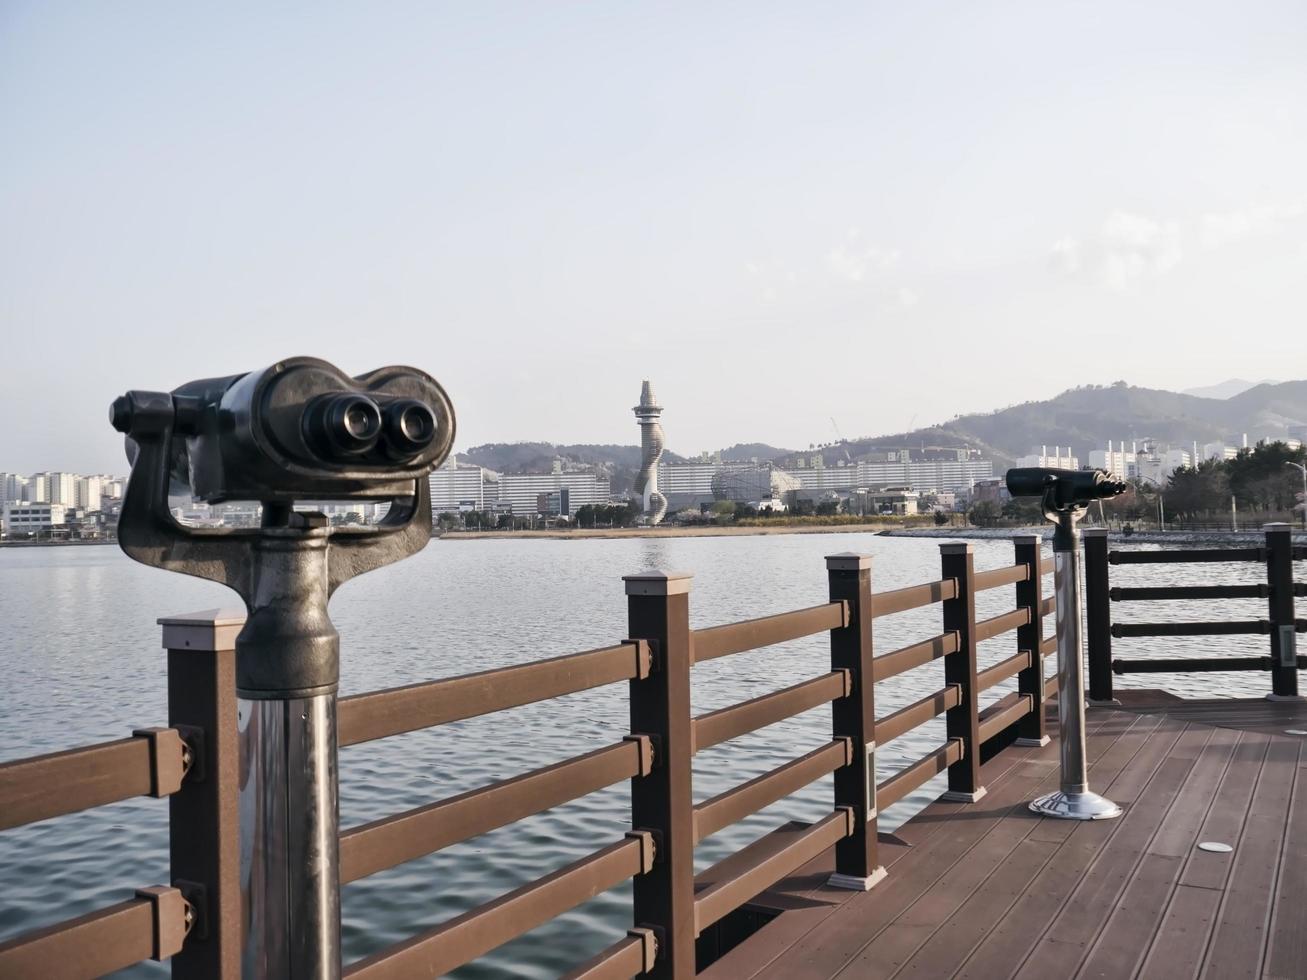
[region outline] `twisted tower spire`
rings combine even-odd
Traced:
[[[643,380],[639,404],[633,409],[641,429],[641,444],[642,450],[641,467],[634,484],[635,492],[641,496],[644,513],[652,524],[659,524],[666,514],[667,500],[658,490],[657,479],[657,469],[664,447],[660,418],[663,408],[656,403],[650,380]]]

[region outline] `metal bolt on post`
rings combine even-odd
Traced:
[[[1085,711],[1079,571],[1080,533],[1077,524],[1092,500],[1109,498],[1125,491],[1126,487],[1101,470],[1063,470],[1036,468],[1009,469],[1006,482],[1012,496],[1041,496],[1045,518],[1054,523],[1054,577],[1059,688],[1058,693],[1061,774],[1060,789],[1031,801],[1030,810],[1061,819],[1088,820],[1114,818],[1122,812],[1119,806],[1089,789],[1085,741]]]
[[[247,617],[235,643],[238,740],[243,977],[331,980],[341,975],[336,714],[340,640],[326,610],[332,593],[347,579],[414,554],[430,540],[429,473],[449,452],[455,430],[452,405],[434,378],[408,367],[383,368],[352,379],[324,361],[300,356],[248,374],[193,382],[170,392],[131,391],[113,403],[110,422],[126,436],[132,468],[120,518],[119,541],[126,554],[146,564],[219,582],[235,590],[246,603]],[[206,529],[183,526],[171,516],[169,494],[183,494],[212,504],[230,500],[260,500],[263,520],[258,528]],[[295,512],[294,503],[306,500],[388,500],[391,506],[380,524],[365,528],[332,528],[324,514]]]

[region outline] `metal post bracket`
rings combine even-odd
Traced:
[[[133,736],[147,738],[149,742],[151,777],[151,789],[149,795],[155,798],[162,798],[178,792],[194,757],[193,750],[186,744],[177,728],[154,727],[133,730]]]
[[[180,890],[174,887],[152,886],[135,890],[136,897],[149,900],[152,906],[153,918],[153,950],[150,958],[156,961],[168,959],[181,951],[195,915]]]

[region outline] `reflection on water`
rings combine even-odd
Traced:
[[[620,575],[660,568],[694,572],[690,621],[701,627],[813,605],[827,598],[823,555],[851,550],[875,555],[874,588],[891,589],[939,577],[938,541],[855,534],[640,539],[435,541],[420,556],[346,584],[331,606],[342,640],[343,695],[511,664],[614,643],[625,636],[626,612]],[[233,595],[214,585],[135,565],[111,547],[0,550],[0,760],[114,738],[166,718],[164,665],[156,617],[231,603]],[[347,826],[410,808],[617,741],[628,727],[625,686],[614,686],[342,751],[341,824]],[[345,957],[354,959],[451,917],[619,838],[629,826],[628,788],[621,785],[351,885],[343,892]],[[165,801],[135,800],[0,834],[0,938],[120,900],[134,887],[167,882]],[[629,924],[629,886],[609,892],[459,972],[462,977],[552,976],[612,942]],[[823,673],[828,655],[825,636],[711,661],[695,669],[693,699],[697,714]],[[818,709],[697,755],[694,797],[703,800],[822,744],[829,738],[829,712]],[[702,868],[787,819],[812,819],[830,810],[830,778],[702,842],[695,857]],[[1264,693],[1270,682],[1262,673],[1118,677],[1121,686],[1166,686],[1189,697]],[[1265,614],[1264,600],[1115,606],[1112,614],[1123,620],[1256,618]],[[1262,653],[1262,637],[1199,637],[1184,640],[1117,640],[1116,656]],[[883,653],[940,631],[938,606],[877,620],[875,646]],[[942,667],[936,662],[877,687],[878,712],[884,715],[942,686]],[[887,744],[877,754],[882,778],[942,742],[939,720]],[[1182,584],[1258,581],[1259,565],[1166,566]],[[882,814],[882,828],[894,827],[940,790],[936,781]],[[1010,563],[1013,549],[1007,542],[977,541],[978,570]],[[1014,591],[1008,587],[978,596],[979,618],[1011,609]],[[1154,566],[1117,566],[1114,585],[1157,581]],[[982,666],[1013,653],[1013,633],[981,645]],[[164,968],[147,964],[131,975],[161,975]],[[985,695],[994,700],[1015,685],[1011,680]]]

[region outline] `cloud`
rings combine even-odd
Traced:
[[[1060,239],[1053,244],[1050,257],[1054,268],[1058,271],[1070,275],[1075,275],[1081,270],[1081,244],[1074,238],[1067,236]]]
[[[1202,215],[1199,224],[1199,240],[1205,248],[1216,248],[1248,239],[1273,233],[1283,221],[1301,216],[1307,212],[1307,202],[1300,201],[1292,204],[1253,206],[1226,212],[1210,212]]]
[[[888,272],[896,266],[900,256],[900,250],[862,243],[861,230],[853,228],[846,234],[845,239],[829,251],[827,258],[827,266],[831,273],[838,278],[851,282],[864,282],[869,274]]]
[[[1053,243],[1050,252],[1050,261],[1056,271],[1069,276],[1092,275],[1111,291],[1126,291],[1138,281],[1162,276],[1176,268],[1183,258],[1181,229],[1179,223],[1159,221],[1147,216],[1116,209],[1108,214],[1096,235],[1084,242],[1067,235]]]
[[[897,296],[899,305],[904,308],[910,308],[914,307],[919,303],[920,297],[915,291],[907,288],[899,288]]]
[[[1102,241],[1104,249],[1103,276],[1108,289],[1124,291],[1137,279],[1162,276],[1178,266],[1183,256],[1179,225],[1174,222],[1163,223],[1144,216],[1122,211],[1113,211],[1105,220],[1102,230]]]

